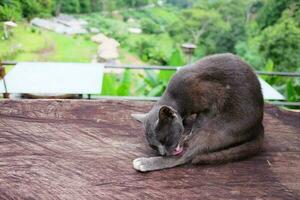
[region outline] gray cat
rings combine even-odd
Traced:
[[[181,68],[173,77],[164,93],[160,99],[147,114],[133,114],[132,116],[143,124],[145,130],[146,138],[150,146],[157,151],[161,156],[157,157],[143,158],[138,158],[133,161],[133,167],[139,171],[150,171],[173,167],[187,163],[215,163],[233,161],[248,157],[257,154],[261,149],[263,141],[264,129],[262,124],[264,103],[259,81],[249,65],[244,62],[237,56],[230,54],[217,54],[203,59],[192,65]],[[185,131],[188,119],[195,114],[190,131]]]

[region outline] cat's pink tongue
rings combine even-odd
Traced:
[[[183,147],[181,147],[178,145],[173,152],[174,157],[175,156],[181,154],[183,151]]]

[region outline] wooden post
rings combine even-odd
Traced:
[[[4,39],[8,39],[8,29],[6,25],[7,24],[3,24],[4,35]]]
[[[4,66],[2,64],[0,60],[0,79],[3,79],[4,89],[5,87],[5,93],[3,93],[3,97],[5,98],[9,98],[9,94],[7,93],[7,89],[5,79],[4,80],[5,75],[6,75]]]

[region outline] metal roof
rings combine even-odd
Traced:
[[[86,64],[82,63],[67,63],[35,62],[19,62],[5,77],[8,93],[38,93],[61,94],[101,94],[103,74],[104,68],[103,64],[95,63],[90,63]],[[1,80],[0,92],[5,92],[3,82],[3,80]]]
[[[281,94],[275,89],[265,81],[263,79],[259,78],[260,83],[261,85],[262,91],[264,98],[264,99],[269,100],[285,100],[285,97]]]

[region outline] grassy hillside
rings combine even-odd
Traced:
[[[19,26],[14,30],[10,39],[6,40],[2,40],[0,44],[0,57],[2,60],[25,61],[51,61],[74,62],[90,62],[93,57],[97,51],[97,45],[90,40],[89,37],[79,36],[71,36],[63,35],[52,32],[31,27],[27,24],[19,24]]]

